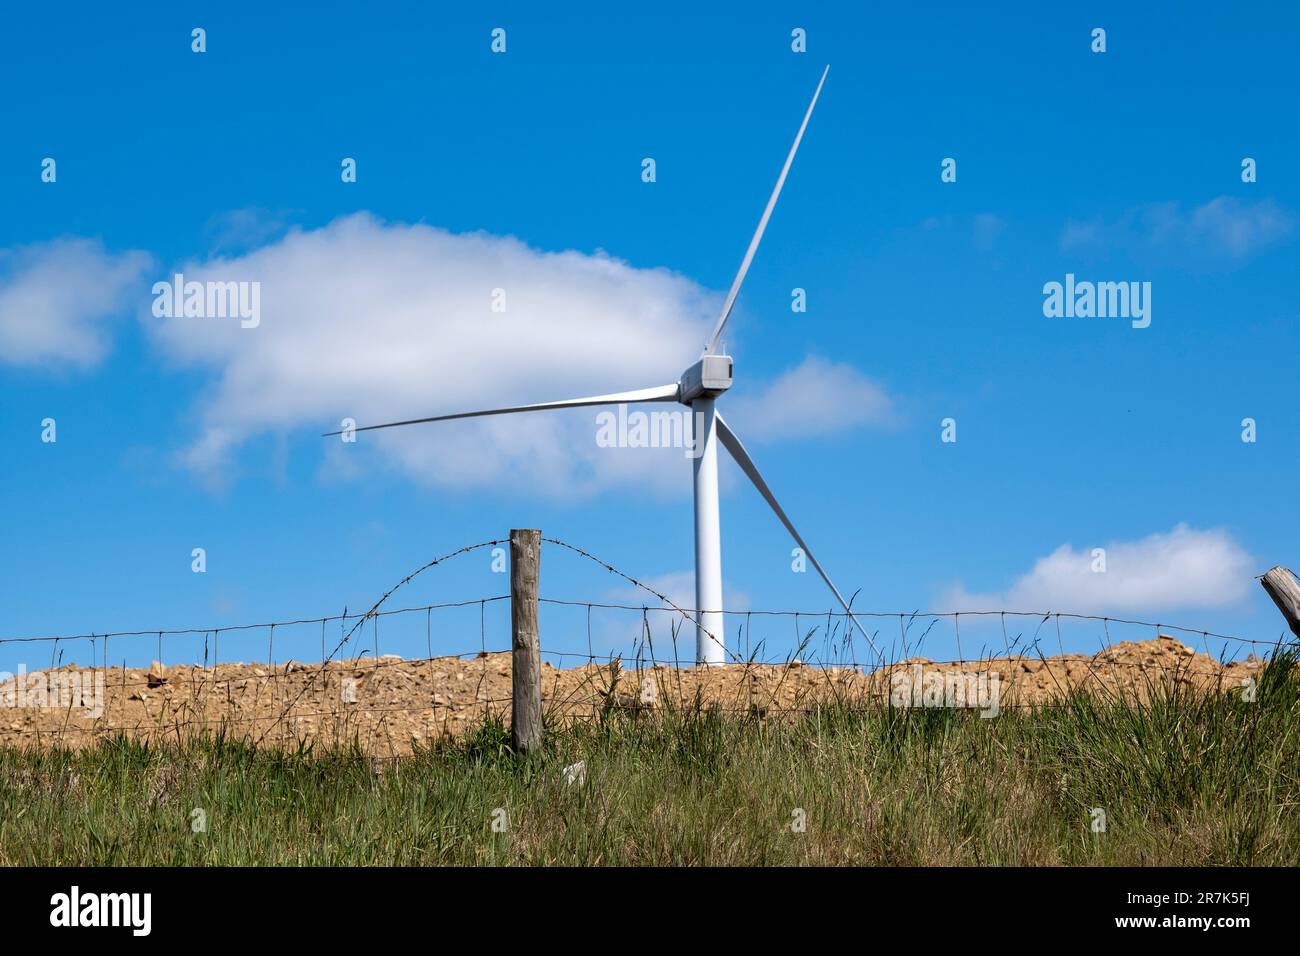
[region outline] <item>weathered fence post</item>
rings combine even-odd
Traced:
[[[1300,638],[1300,583],[1290,570],[1278,566],[1271,569],[1262,576],[1261,584],[1285,617],[1291,630],[1296,636]]]
[[[540,749],[543,741],[540,648],[538,624],[538,588],[540,553],[540,531],[533,529],[514,529],[510,531],[512,636],[512,742],[516,751],[525,753]]]

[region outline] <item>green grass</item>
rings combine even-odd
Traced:
[[[1294,654],[1283,651],[1266,668],[1255,699],[1164,691],[1142,706],[1078,696],[1032,711],[1007,711],[990,720],[965,711],[823,707],[787,724],[701,710],[642,715],[613,712],[596,722],[550,734],[544,755],[516,758],[502,725],[490,722],[466,741],[442,743],[404,760],[378,763],[355,751],[275,753],[218,737],[159,747],[119,740],[80,753],[0,751],[0,863],[24,865],[321,864],[973,864],[1296,865],[1300,855],[1300,686]],[[584,784],[566,784],[562,768],[580,759],[587,763]],[[508,813],[508,831],[494,834],[490,827],[496,807]],[[1091,808],[1106,811],[1105,833],[1090,830]],[[207,831],[191,832],[191,811],[206,813]],[[805,832],[792,832],[796,807],[806,812]]]

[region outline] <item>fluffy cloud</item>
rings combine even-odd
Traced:
[[[1151,204],[1129,210],[1116,220],[1068,221],[1062,235],[1061,244],[1063,251],[1118,248],[1130,253],[1184,256],[1223,257],[1233,260],[1242,260],[1288,238],[1292,232],[1293,218],[1271,200],[1251,202],[1228,196],[1222,196],[1186,211],[1174,202]]]
[[[107,320],[129,308],[130,300],[145,301],[148,289],[142,283],[151,256],[139,251],[111,254],[98,239],[63,238],[0,251],[0,363],[24,366],[70,366],[87,369],[99,363],[108,352]]]
[[[868,424],[890,424],[895,418],[893,401],[882,387],[849,365],[831,362],[816,356],[809,356],[798,366],[782,374],[755,397],[736,396],[721,407],[728,422],[732,421],[744,441],[762,441],[815,436]]]
[[[973,594],[958,585],[950,589],[940,602],[944,609],[968,610],[1063,611],[1106,614],[1217,607],[1234,603],[1246,596],[1253,576],[1251,558],[1224,530],[1197,530],[1180,523],[1169,533],[1157,533],[1135,541],[1114,541],[1105,545],[1105,572],[1094,571],[1093,548],[1075,550],[1068,544],[1037,560],[1031,570],[1017,578],[1004,593]]]
[[[239,445],[262,433],[295,431],[312,435],[336,428],[345,416],[365,424],[521,403],[552,400],[669,383],[697,356],[719,304],[717,297],[684,278],[663,269],[638,269],[603,254],[540,252],[513,238],[452,233],[425,225],[388,224],[358,213],[314,231],[292,230],[277,242],[243,255],[181,265],[186,281],[261,282],[261,319],[253,329],[232,318],[146,318],[160,348],[171,360],[217,373],[199,408],[201,432],[184,454],[187,464],[206,474],[223,473]],[[429,485],[523,489],[545,494],[576,494],[651,474],[689,491],[690,464],[681,450],[598,448],[596,408],[424,425],[362,434],[354,445],[321,440],[328,461],[355,471],[381,462]],[[491,310],[496,289],[505,290],[505,313]]]
[[[260,322],[246,329],[238,319],[145,317],[158,346],[172,361],[216,373],[198,408],[200,432],[183,453],[184,462],[207,478],[229,476],[234,454],[247,440],[266,433],[319,434],[352,417],[360,425],[500,406],[560,399],[672,383],[698,355],[720,305],[719,296],[665,269],[638,269],[602,253],[540,252],[511,237],[452,233],[428,226],[385,223],[358,213],[311,232],[295,229],[271,244],[247,253],[180,265],[187,282],[260,282]],[[678,495],[689,494],[691,465],[683,449],[607,448],[597,445],[598,407],[431,424],[359,434],[356,445],[322,439],[323,473],[347,481],[380,464],[428,485],[574,496],[632,482]],[[754,403],[762,437],[831,431],[887,414],[888,400],[878,388],[848,367],[810,358]],[[505,313],[492,311],[494,290],[504,290]],[[680,406],[664,404],[642,408],[690,414]]]

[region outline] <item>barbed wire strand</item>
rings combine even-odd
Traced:
[[[1038,647],[1038,633],[1049,620],[1054,622],[1060,655],[1052,661],[1061,665],[1070,679],[1070,664],[1081,664],[1088,672],[1088,678],[1104,691],[1111,694],[1098,667],[1112,670],[1129,667],[1141,670],[1149,684],[1151,670],[1167,670],[1163,664],[1114,659],[1111,623],[1140,627],[1152,627],[1159,638],[1167,630],[1199,635],[1209,658],[1209,638],[1243,645],[1280,647],[1283,641],[1270,642],[1217,633],[1202,629],[1105,616],[1065,612],[996,611],[894,612],[827,611],[824,642],[831,661],[806,663],[800,660],[817,629],[816,625],[804,636],[800,631],[800,615],[823,613],[810,611],[745,609],[741,611],[721,611],[725,614],[743,613],[744,658],[734,652],[727,652],[734,663],[745,668],[785,666],[777,687],[778,693],[794,665],[807,666],[821,671],[828,682],[832,673],[845,669],[860,671],[869,681],[892,669],[910,663],[906,660],[887,663],[868,636],[868,642],[880,657],[878,661],[870,663],[856,661],[852,625],[858,617],[867,618],[897,616],[900,630],[899,653],[908,654],[908,629],[921,619],[930,621],[918,641],[918,651],[938,621],[946,617],[952,617],[957,651],[956,661],[925,661],[932,668],[956,665],[964,670],[968,662],[963,650],[960,626],[962,614],[973,618],[998,615],[1006,658],[982,657],[978,664],[1013,663],[1029,671],[1024,662],[1029,651],[1037,651],[1039,660],[1049,663]],[[167,683],[162,641],[166,637],[204,633],[204,665],[175,665],[190,668],[190,699],[177,702],[167,699],[156,719],[156,726],[161,727],[168,708],[175,706],[181,711],[196,709],[201,690],[225,686],[227,704],[237,708],[244,705],[231,696],[231,684],[242,681],[245,690],[250,677],[240,673],[220,678],[219,640],[222,632],[234,632],[264,628],[268,630],[268,661],[274,686],[278,687],[281,673],[274,661],[275,628],[320,623],[322,660],[310,673],[303,685],[278,715],[224,715],[217,720],[173,721],[165,726],[168,731],[192,725],[230,724],[272,722],[253,743],[260,744],[283,720],[322,716],[340,717],[337,700],[331,712],[295,713],[294,709],[322,675],[328,672],[332,660],[367,620],[373,619],[374,659],[369,665],[352,664],[378,670],[383,667],[425,663],[396,657],[380,661],[379,617],[424,611],[426,618],[426,650],[431,682],[436,678],[435,661],[467,658],[471,652],[435,657],[432,653],[431,620],[433,610],[480,605],[480,649],[473,655],[483,660],[474,702],[488,711],[491,705],[511,702],[507,699],[489,699],[482,693],[487,674],[487,659],[492,652],[487,650],[485,613],[487,604],[508,599],[507,595],[386,610],[380,609],[392,595],[422,573],[459,555],[503,543],[503,538],[462,547],[433,559],[399,581],[387,591],[364,614],[352,615],[345,608],[342,614],[314,618],[208,628],[187,628],[138,631],[97,632],[85,634],[0,638],[0,645],[45,642],[51,642],[51,672],[62,659],[59,642],[84,639],[90,642],[92,661],[97,658],[97,638],[104,637],[103,670],[110,671],[109,642],[111,638],[156,636],[159,674],[150,673],[143,682],[127,682],[127,665],[124,658],[120,687],[123,693],[121,705],[125,706],[128,688],[161,686]],[[654,669],[671,665],[676,671],[679,696],[682,690],[680,667],[695,665],[696,661],[681,660],[676,652],[677,620],[669,623],[674,651],[672,661],[656,660],[650,616],[650,611],[669,612],[692,624],[709,639],[721,642],[719,638],[703,627],[696,616],[705,613],[700,609],[680,607],[659,591],[582,548],[554,538],[542,538],[546,542],[576,553],[652,595],[667,607],[640,606],[618,603],[539,598],[539,603],[584,607],[586,615],[587,653],[544,649],[543,655],[560,659],[575,658],[585,660],[590,666],[604,660],[604,665],[585,677],[560,705],[571,703],[581,689],[598,689],[591,683],[598,674],[609,671],[610,683],[601,693],[614,694],[621,669],[621,658],[618,654],[598,655],[593,653],[591,616],[593,609],[640,611],[642,629],[634,650],[638,674],[647,658]],[[792,616],[795,629],[796,651],[782,659],[763,659],[761,654],[765,639],[755,649],[751,642],[752,619],[756,616]],[[1101,622],[1106,641],[1095,655],[1067,654],[1064,649],[1061,617],[1071,620]],[[1014,656],[1006,622],[1008,616],[1039,620],[1033,638],[1018,657]],[[354,712],[360,715],[416,710],[433,712],[439,705],[427,706],[378,707]],[[326,654],[326,624],[336,620],[340,622],[340,641]],[[145,725],[139,722],[133,727],[114,727],[97,723],[95,732],[138,731]],[[744,693],[748,707],[754,707],[754,687],[743,681],[736,693]],[[1048,666],[1047,673],[1059,694],[1066,693],[1054,668]],[[394,748],[386,717],[379,722],[388,736],[390,753]],[[847,639],[836,645],[835,636],[842,625]],[[209,634],[213,644],[211,669],[207,668]],[[285,677],[294,672],[295,661],[291,660],[284,667]],[[72,713],[71,702],[62,725],[65,732]],[[1224,659],[1219,660],[1218,682],[1223,681]],[[254,688],[254,706],[263,689],[259,683]],[[1253,662],[1231,662],[1260,666],[1252,651]],[[19,733],[50,733],[40,728]],[[764,712],[776,712],[764,704]],[[198,681],[197,672],[201,670],[204,676]],[[205,699],[202,703],[205,711],[209,702]],[[307,669],[305,665],[298,665],[298,671]],[[839,657],[847,650],[847,660]]]
[[[501,538],[489,541],[462,547],[435,558],[418,568],[396,583],[377,600],[366,613],[353,626],[321,663],[322,670],[333,657],[351,637],[354,632],[387,601],[390,596],[422,573],[453,558],[482,548],[501,544]],[[304,687],[294,702],[290,703],[288,709],[292,709],[293,705],[312,684],[315,678],[314,673],[312,679]],[[260,743],[265,734],[254,743]]]

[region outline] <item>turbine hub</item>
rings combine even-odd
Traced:
[[[718,396],[732,386],[733,362],[731,356],[719,354],[706,354],[683,373],[679,381],[679,401],[688,405],[697,398]]]

